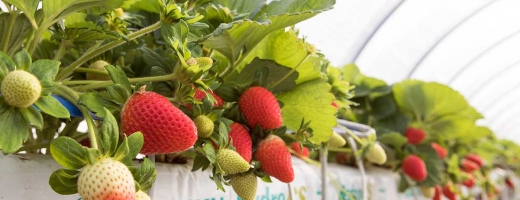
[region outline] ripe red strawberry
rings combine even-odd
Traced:
[[[219,107],[223,105],[224,103],[224,102],[221,97],[220,97],[211,90],[206,91],[209,93],[215,98],[216,102],[214,102],[213,106],[215,107]],[[198,88],[195,92],[194,97],[196,99],[200,101],[201,101],[206,97],[206,93],[203,91],[199,89]],[[185,106],[189,108],[190,110],[191,108],[192,104],[189,104]]]
[[[122,110],[122,127],[123,133],[127,136],[139,131],[143,132],[144,140],[144,144],[141,153],[146,155],[155,154],[165,154],[184,151],[193,146],[197,139],[197,131],[194,122],[186,115],[172,104],[168,99],[161,95],[153,92],[146,92],[143,87],[141,91],[134,94],[128,99]]]
[[[509,177],[505,179],[506,186],[510,189],[514,189],[515,188],[514,184],[510,178]]]
[[[269,175],[274,177],[283,182],[288,183],[292,182],[294,179],[294,173],[292,164],[291,155],[286,145],[283,140],[279,137],[272,134],[259,143],[257,151],[254,154],[254,160],[260,161],[262,170]]]
[[[435,186],[435,192],[434,196],[432,200],[442,200],[442,187],[440,186]]]
[[[230,127],[231,131],[229,132],[229,136],[233,143],[233,145],[236,149],[237,152],[248,162],[250,162],[252,157],[252,140],[250,135],[249,132],[245,126],[239,123],[233,122]]]
[[[409,155],[403,160],[402,164],[402,168],[403,172],[407,175],[413,180],[419,182],[424,181],[427,177],[427,173],[425,164],[423,160],[417,156],[415,155]]]
[[[229,142],[233,141],[233,145],[236,149],[237,153],[239,153],[243,159],[244,158],[247,162],[250,162],[252,158],[252,140],[248,130],[245,126],[239,123],[235,122],[233,122],[230,127],[230,131],[228,137],[229,139],[228,144],[230,143]],[[219,149],[219,148],[212,140],[212,144],[215,149]]]
[[[78,178],[78,192],[83,200],[104,200],[108,199],[115,200],[132,200],[136,198],[134,179],[128,167],[122,163],[111,158],[105,158],[95,162],[93,165],[87,165],[82,169]]]
[[[84,139],[79,142],[82,146],[86,147],[91,148],[91,141],[89,137],[88,137]]]
[[[475,163],[480,167],[482,167],[484,165],[484,161],[479,155],[475,154],[470,154],[466,156],[466,160],[467,159]]]
[[[420,144],[426,137],[426,135],[424,131],[420,129],[411,127],[408,127],[405,132],[405,137],[407,137],[408,143],[413,144]]]
[[[446,197],[450,200],[457,200],[457,195],[455,191],[451,189],[451,185],[453,184],[449,183],[444,186],[442,191],[443,191],[444,196]]]
[[[280,107],[274,95],[269,91],[261,87],[258,86],[247,89],[240,97],[238,103],[239,109],[243,114],[247,121],[250,128],[255,128],[258,124],[265,130],[275,129],[280,127],[282,124],[282,117]]]
[[[467,159],[463,159],[461,163],[462,167],[464,170],[465,171],[470,173],[474,171],[479,169],[480,167],[475,163]]]
[[[441,159],[443,159],[447,157],[448,153],[448,151],[440,145],[436,143],[432,143],[431,145],[433,149],[434,148]]]
[[[299,155],[296,156],[301,156],[309,158],[310,154],[309,149],[306,147],[300,148],[300,143],[298,142],[292,142],[290,146],[295,152],[299,154]]]
[[[473,175],[468,173],[469,178],[465,180],[462,184],[467,187],[469,188],[473,188],[475,184],[475,179]]]

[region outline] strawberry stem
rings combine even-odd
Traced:
[[[361,144],[361,146],[365,146],[366,144],[366,142],[362,140],[355,134],[349,129],[343,126],[339,125],[338,126],[339,128],[343,130],[353,138],[354,138],[355,141]]]
[[[91,116],[87,108],[82,106],[80,109],[84,116],[87,123],[89,137],[91,141],[91,145],[93,149],[98,149],[96,134],[93,118]]]
[[[77,87],[78,92],[79,91],[86,91],[88,90],[102,88],[113,84],[113,81],[109,80],[111,81],[65,81],[61,83],[64,85],[72,85],[89,84],[83,86]],[[130,78],[128,79],[130,83],[149,82],[156,82],[165,81],[178,80],[177,76],[174,74],[171,74],[167,75],[150,77],[134,78]]]
[[[84,68],[77,68],[73,70],[75,71],[73,72],[87,73],[103,75],[107,75],[107,76],[109,75],[108,72],[94,69]]]
[[[100,47],[95,51],[85,54],[78,59],[67,67],[65,68],[57,75],[55,80],[61,80],[70,75],[74,70],[82,65],[82,64],[96,56],[97,56],[109,50],[125,43],[130,40],[140,37],[144,35],[160,28],[162,24],[162,22],[160,21],[156,23],[149,26],[127,35],[128,40],[125,40],[121,39],[110,42]]]
[[[329,146],[328,151],[334,152],[347,153],[352,153],[353,151],[352,149],[346,148],[338,148],[330,147]]]

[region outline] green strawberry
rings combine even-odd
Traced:
[[[343,147],[346,143],[346,141],[342,136],[335,132],[333,132],[333,133],[330,137],[328,142],[328,146],[331,147]]]
[[[420,189],[424,197],[431,198],[433,198],[435,194],[435,187],[425,187],[421,186]]]
[[[242,200],[254,200],[256,194],[257,188],[257,177],[252,173],[248,173],[250,174],[239,175],[233,176],[230,181],[230,183],[233,189]]]
[[[20,70],[14,70],[16,71],[9,72],[4,78],[1,85],[0,91],[3,97],[8,104],[15,107],[24,108],[31,106],[35,102],[37,101],[40,96],[42,89],[41,85],[37,77],[30,73],[26,71]]]
[[[194,122],[197,128],[197,133],[199,138],[209,138],[212,134],[214,129],[214,125],[213,121],[206,116],[204,115],[200,115],[194,119]]]
[[[103,60],[99,60],[89,65],[89,69],[90,69],[107,72],[106,68],[105,67],[106,65],[110,65],[109,63]],[[107,75],[96,74],[92,73],[88,73],[87,72],[86,77],[88,80],[111,80],[111,77]]]
[[[217,154],[217,161],[224,172],[225,175],[229,175],[246,172],[250,169],[250,167],[249,163],[242,158],[238,153],[232,150],[228,149],[221,149]]]
[[[369,147],[368,151],[365,155],[365,158],[369,161],[376,164],[381,165],[385,163],[387,159],[387,158],[386,154],[384,150],[378,143],[374,143],[373,145]]]
[[[200,58],[195,58],[195,62],[196,61],[200,68],[210,68],[213,64],[213,60],[211,58],[207,57],[198,57]]]
[[[139,190],[136,194],[136,200],[151,200],[151,198],[144,192],[140,190],[140,192]]]
[[[128,167],[122,163],[111,158],[105,158],[95,162],[94,164],[85,166],[81,171],[78,180],[78,192],[83,200],[103,200],[107,199],[122,200],[132,200],[136,198],[134,179]]]

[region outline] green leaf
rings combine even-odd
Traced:
[[[13,5],[18,9],[22,11],[26,16],[28,18],[32,21],[35,21],[35,14],[40,0],[2,0],[6,3],[9,3]],[[0,37],[3,38],[5,37]]]
[[[41,111],[57,118],[61,118],[68,119],[70,118],[70,114],[66,108],[57,100],[54,97],[50,96],[42,96],[38,99],[39,100],[33,104],[38,107]]]
[[[166,73],[170,73],[172,72],[171,69],[172,69],[168,63],[165,58],[158,53],[148,48],[144,47],[140,49],[141,50],[143,54],[142,55],[144,61],[148,66],[153,67],[157,66],[164,70]]]
[[[117,122],[113,115],[110,112],[110,111],[105,108],[104,111],[105,111],[102,128],[100,133],[97,136],[98,147],[103,155],[111,156],[115,153],[117,149],[117,145],[119,144],[119,127]]]
[[[309,11],[314,10],[328,10],[333,8],[331,7],[335,4],[335,0],[284,0],[282,1],[273,1],[264,7],[258,15],[256,15],[260,17],[264,15],[268,16],[281,15],[287,13],[297,13]]]
[[[80,169],[90,162],[88,162],[87,153],[87,149],[83,147],[83,146],[73,139],[68,137],[58,137],[51,142],[50,149],[52,156],[56,161],[58,163],[66,168],[71,169]]]
[[[229,8],[229,10],[235,11],[235,12],[243,14],[249,14],[250,19],[251,18],[266,4],[265,0],[251,0],[247,1],[239,0],[214,0],[213,3],[215,4],[219,4],[225,7]]]
[[[322,11],[320,10],[308,10],[298,13],[285,13],[277,16],[273,16],[269,18],[270,23],[266,21],[261,23],[248,20],[239,21],[231,24],[224,24],[214,31],[212,35],[203,43],[206,47],[214,49],[220,52],[229,60],[232,65],[236,62],[238,58],[242,53],[244,49],[248,51],[252,49],[264,38],[270,33],[277,30],[290,26],[302,21],[310,18]]]
[[[122,69],[122,68],[110,65],[105,66],[111,78],[115,84],[119,84],[123,86],[126,90],[129,95],[130,93],[131,95],[132,91],[131,85],[125,73]]]
[[[420,153],[425,163],[427,172],[427,179],[419,183],[422,186],[429,187],[433,187],[442,183],[442,176],[445,169],[442,161],[439,157],[435,149],[432,148],[430,144],[424,144],[417,146],[417,149]]]
[[[364,76],[365,75],[362,75],[359,69],[355,64],[351,63],[341,67],[342,73],[343,75],[342,80],[345,81],[349,82],[350,84],[359,85],[360,81]]]
[[[308,140],[316,144],[328,141],[329,136],[332,135],[332,129],[337,123],[336,117],[333,115],[337,112],[331,104],[334,99],[333,95],[330,91],[330,86],[324,80],[314,80],[299,85],[291,91],[277,95],[277,99],[284,104],[282,111],[283,123],[289,130],[297,131],[300,127],[302,118],[310,122],[309,128],[312,128],[314,135]]]
[[[113,100],[122,105],[126,102],[130,95],[124,86],[120,84],[113,84],[115,85],[110,85],[106,87],[106,88]]]
[[[143,161],[143,162],[134,175],[134,179],[138,182],[140,186],[142,191],[148,191],[153,185],[155,181],[157,172],[156,171],[154,164],[147,158],[146,157]]]
[[[15,62],[18,70],[22,70],[27,71],[31,66],[32,62],[31,57],[25,49],[21,49],[23,50],[15,54],[14,59]]]
[[[96,6],[100,6],[105,4],[105,0],[53,0],[49,1],[42,1],[43,15],[45,22],[43,23],[48,23],[64,18],[70,14],[89,8],[95,7]],[[111,1],[106,1],[109,2]]]
[[[191,171],[193,172],[198,170],[201,169],[204,171],[211,163],[207,158],[207,157],[203,155],[198,153],[199,154],[196,154],[194,159],[192,169]]]
[[[78,104],[84,106],[88,109],[93,112],[98,116],[102,118],[106,117],[105,116],[105,111],[104,113],[105,108],[100,99],[103,98],[96,92],[89,92],[80,96],[79,101],[78,99]]]
[[[21,108],[20,111],[26,121],[35,126],[39,129],[41,130],[43,126],[43,118],[40,112],[39,112],[33,107],[32,106],[25,108]]]
[[[378,141],[385,144],[389,146],[391,146],[395,149],[401,149],[406,143],[407,145],[407,138],[402,135],[402,134],[393,132],[395,133],[391,133],[385,134],[378,138]]]
[[[64,169],[60,169],[55,171],[54,171],[51,175],[49,179],[49,184],[52,189],[57,193],[63,195],[70,195],[78,193],[78,189],[77,182],[79,175],[80,171]]]
[[[87,13],[79,12],[69,15],[65,20],[64,23],[65,27],[70,28],[82,28],[95,29],[99,29],[101,28],[94,23],[94,22],[86,20],[87,16]]]
[[[4,53],[5,52],[0,51],[0,74],[2,75],[2,79],[9,71],[14,71],[15,69],[15,64],[9,56]]]
[[[144,143],[144,138],[142,133],[140,132],[136,132],[127,137],[126,136],[123,142],[116,152],[116,156],[120,150],[121,152],[126,151],[127,151],[127,153],[123,155],[118,156],[123,163],[128,166],[134,166],[134,164],[132,161],[137,155],[141,150]],[[121,149],[119,148],[124,148],[126,147],[122,147],[123,145],[127,145],[128,151],[125,149]]]
[[[176,39],[180,42],[184,42],[183,41],[188,38],[189,28],[187,24],[184,20],[181,20],[177,23],[176,23],[172,26],[166,24],[162,24],[161,29],[161,33],[163,37],[163,39],[171,45],[175,43]]]
[[[24,118],[24,117],[18,108],[11,107],[6,104],[2,98],[0,98],[0,148],[4,154],[13,153],[19,149],[23,142],[27,140],[30,133],[28,122]]]
[[[60,84],[53,81],[47,80],[42,80],[44,81],[40,81],[41,87],[42,85],[42,90],[41,95],[43,96],[47,96],[51,94],[59,85]]]
[[[45,80],[52,81],[53,81],[57,74],[59,70],[59,67],[61,63],[58,61],[43,59],[34,62],[29,70],[30,73],[34,75],[41,81]]]
[[[263,68],[268,68],[268,74],[266,74],[266,83],[264,83],[264,87],[271,88],[271,90],[274,94],[287,91],[295,87],[297,82],[295,82],[298,77],[298,72],[292,73],[291,68],[286,67],[282,66],[271,60],[264,60],[255,58],[251,63],[247,65],[237,77],[235,81],[235,84],[247,87],[251,82],[254,78],[257,71]]]
[[[388,117],[398,111],[397,106],[394,99],[392,95],[385,95],[374,99],[372,106],[373,106],[372,113],[371,113],[374,117],[375,119],[379,120]]]
[[[208,143],[207,144],[203,146],[203,150],[205,154],[207,159],[212,163],[216,163],[216,153],[214,147]]]
[[[320,78],[321,74],[316,66],[320,66],[321,58],[309,55],[305,47],[305,42],[297,37],[296,33],[292,30],[286,31],[282,30],[276,31],[270,34],[252,50],[239,66],[239,70],[245,71],[243,68],[245,64],[249,63],[254,64],[253,62],[255,57],[262,59],[272,60],[278,64],[291,69],[291,71],[276,71],[276,73],[284,73],[282,74],[277,74],[277,80],[283,77],[290,78],[297,72],[297,79],[293,81],[297,84]],[[292,85],[290,85],[285,88],[288,88]],[[232,76],[230,79],[234,79]],[[285,84],[286,82],[280,83]]]
[[[117,149],[113,157],[114,157],[115,160],[121,161],[125,160],[130,151],[130,147],[129,146],[128,141],[129,140],[125,139],[123,141]]]
[[[32,29],[30,20],[25,14],[12,15],[9,13],[0,13],[0,38],[3,38],[0,42],[0,48],[7,43],[7,48],[5,51],[8,55],[12,55],[16,52],[23,47],[23,43],[28,36]],[[8,28],[11,18],[13,25],[12,29]],[[6,38],[8,34],[10,34],[10,38]],[[34,21],[34,17],[30,19]],[[7,31],[11,31],[10,33]]]

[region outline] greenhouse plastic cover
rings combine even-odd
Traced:
[[[334,9],[327,11],[297,25],[301,35],[307,38],[308,42],[314,44],[336,66],[340,67],[346,64],[355,63],[363,74],[381,79],[392,84],[408,78],[439,82],[450,86],[465,96],[471,105],[484,115],[485,119],[477,122],[492,129],[498,137],[509,139],[519,143],[520,139],[516,133],[520,131],[520,104],[515,102],[520,102],[520,11],[520,0],[438,0],[432,1],[374,0],[337,0]]]

